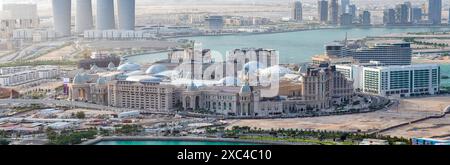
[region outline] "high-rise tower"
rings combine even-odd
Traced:
[[[53,21],[55,33],[56,32],[58,36],[70,36],[71,34],[71,0],[52,0]]]
[[[302,21],[303,19],[302,3],[299,1],[295,1],[293,5],[293,7],[292,16],[293,20],[298,21]]]
[[[118,16],[118,28],[121,30],[134,30],[135,26],[135,0],[117,0]]]
[[[318,13],[320,22],[327,22],[328,20],[328,1],[324,0],[319,0],[318,3]]]
[[[75,31],[79,33],[83,33],[85,30],[89,30],[93,28],[93,22],[92,5],[92,1],[90,0],[77,0],[76,3],[76,14]]]
[[[114,5],[114,0],[97,0],[97,4],[96,21],[96,29],[99,30],[104,30],[115,29],[115,24]]]
[[[338,0],[331,0],[330,4],[329,5],[329,20],[330,24],[336,25],[337,23],[338,25],[339,17],[339,9]]]
[[[348,10],[349,4],[350,6],[350,0],[341,0],[341,6],[340,4],[341,8],[340,6],[341,10],[340,8],[341,14],[348,13],[349,13]]]
[[[441,24],[442,14],[442,0],[429,0],[428,11],[428,19],[430,23],[434,25],[438,25]]]

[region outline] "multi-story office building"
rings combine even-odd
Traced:
[[[209,30],[216,31],[221,31],[223,29],[224,25],[224,21],[223,16],[210,16],[205,19],[205,20],[209,29]]]
[[[325,47],[325,55],[329,56],[340,57],[352,56],[351,51],[344,43],[332,42],[333,43],[326,44]]]
[[[363,11],[361,18],[361,24],[365,26],[367,26],[371,25],[371,13],[368,11]]]
[[[383,21],[384,25],[395,25],[396,23],[396,13],[395,9],[386,9],[385,11],[384,9]]]
[[[403,3],[405,4],[398,4],[396,7],[396,24],[403,25],[407,25],[409,23],[410,17],[410,9],[408,5],[409,4]]]
[[[355,20],[357,16],[357,6],[353,4],[351,5],[349,5],[348,8],[348,13],[352,15],[352,19]]]
[[[415,24],[422,22],[423,13],[421,8],[417,7],[413,8],[412,9],[411,22]]]
[[[412,50],[410,46],[410,43],[392,43],[390,44],[377,44],[371,47],[357,49],[352,51],[352,55],[355,60],[359,61],[359,63],[368,63],[371,61],[377,61],[381,63],[381,64],[390,65],[409,65],[411,64],[412,54]]]
[[[339,7],[338,0],[331,0],[329,6],[329,23],[333,25],[337,25],[339,21]]]
[[[340,8],[340,12],[341,14],[348,13],[349,13],[349,10],[350,0],[341,0]]]
[[[343,26],[349,26],[353,24],[353,19],[352,15],[348,13],[345,13],[341,15],[340,21],[340,25]]]
[[[303,14],[302,3],[299,1],[295,1],[293,5],[292,18],[293,20],[298,21],[302,21],[303,19]]]
[[[412,10],[413,6],[411,2],[408,1],[403,3],[407,6],[408,10],[408,22],[411,23],[412,23]]]
[[[359,63],[369,63],[372,61],[376,61],[381,64],[386,65],[410,65],[412,56],[412,50],[409,43],[395,43],[375,44],[374,46],[354,48],[348,48],[345,44],[339,43],[332,43],[325,46],[326,51],[326,55],[330,56],[341,57],[353,57],[353,59]]]
[[[56,39],[56,35],[55,31],[51,30],[41,29],[17,29],[12,32],[12,39],[24,41],[40,42],[44,41],[48,41]]]
[[[328,1],[324,0],[319,0],[318,3],[318,14],[320,22],[328,22]]]
[[[390,96],[407,97],[417,95],[432,95],[439,92],[440,82],[440,69],[439,65],[433,64],[423,64],[421,65],[391,66],[375,66],[353,65],[340,65],[336,66],[338,70],[348,78],[354,80],[354,87],[362,92],[384,96]]]
[[[152,111],[162,111],[167,112],[173,110],[175,104],[173,95],[174,91],[174,86],[160,84],[160,79],[154,77],[150,77],[146,78],[136,79],[132,77],[124,81],[114,81],[108,85],[108,105],[110,106],[126,108],[139,109],[144,109]]]
[[[13,86],[20,85],[28,83],[30,83],[41,80],[49,79],[58,78],[60,74],[60,70],[59,67],[53,66],[48,66],[30,67],[26,66],[24,67],[12,67],[0,68],[0,86]]]
[[[428,9],[428,21],[433,25],[439,25],[441,24],[442,14],[442,0],[429,0]]]

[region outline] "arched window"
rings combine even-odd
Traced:
[[[191,104],[190,103],[190,97],[186,97],[185,100],[186,108],[190,108]]]

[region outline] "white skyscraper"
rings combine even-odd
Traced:
[[[134,30],[135,26],[135,0],[117,0],[118,16],[118,28],[121,30]]]
[[[350,0],[341,0],[341,7],[340,5],[341,9],[340,10],[341,14],[348,13],[348,8],[350,4]]]
[[[71,0],[52,0],[53,20],[54,28],[56,33],[61,36],[67,36],[71,35]]]
[[[92,1],[90,0],[77,0],[76,3],[77,3],[76,6],[76,32],[81,33],[82,33],[86,30],[89,30],[93,28],[93,22],[92,5]]]
[[[115,25],[114,6],[114,0],[97,0],[97,4],[96,21],[96,28],[99,30],[104,30],[115,29]]]

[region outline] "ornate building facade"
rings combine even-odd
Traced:
[[[69,85],[69,99],[75,101],[84,101],[116,107],[133,109],[150,112],[169,112],[184,111],[205,112],[230,116],[264,116],[297,115],[333,108],[333,105],[351,99],[353,95],[353,82],[349,80],[332,66],[324,65],[310,65],[302,67],[298,72],[278,65],[275,58],[277,55],[276,51],[267,49],[243,49],[234,51],[227,59],[233,61],[235,71],[231,74],[223,74],[205,79],[205,73],[200,77],[183,77],[179,68],[169,67],[180,60],[154,64],[144,71],[140,65],[132,63],[124,63],[118,67],[116,71],[112,71],[112,67],[106,69],[102,72],[98,67],[93,66],[88,74],[78,74]],[[193,54],[202,55],[200,64],[211,64],[212,59],[203,51]],[[277,96],[264,95],[263,90],[276,90]],[[187,55],[178,54],[174,56],[173,52],[171,58],[190,57],[187,59],[197,59]],[[118,73],[112,78],[105,78],[103,72],[110,73]],[[252,60],[251,56],[261,59],[269,59],[261,62]],[[274,84],[268,82],[279,81],[278,88],[273,89]],[[191,50],[183,52],[187,54],[192,54]],[[253,75],[257,79],[251,79]],[[187,64],[182,62],[178,65]]]

